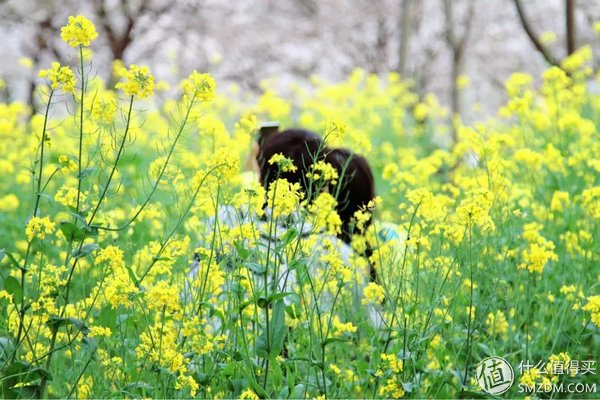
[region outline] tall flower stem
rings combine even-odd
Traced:
[[[78,160],[78,183],[76,205],[76,214],[79,215],[80,211],[81,184],[83,179],[82,174],[83,133],[83,123],[84,105],[85,83],[85,76],[83,54],[83,47],[81,44],[79,47],[80,58],[81,78],[80,108],[79,123],[79,137]]]
[[[42,190],[41,186],[44,163],[44,154],[46,134],[50,108],[54,92],[51,88],[45,110],[43,126],[40,139],[40,152],[39,167],[36,185],[35,201],[32,213],[33,217],[37,216],[39,208],[40,199],[42,194]],[[14,362],[21,339],[21,334],[23,333],[25,294],[25,277],[31,253],[31,247],[32,241],[30,240],[27,245],[26,254],[20,272],[21,272],[20,283],[23,293],[23,297],[19,312],[19,325],[17,330],[16,345],[10,358],[11,362]]]

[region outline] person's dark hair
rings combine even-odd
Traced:
[[[338,171],[339,177],[339,184],[333,190],[337,191],[337,198],[338,204],[337,211],[342,221],[342,238],[345,242],[349,243],[355,230],[353,218],[356,211],[366,207],[369,202],[375,198],[374,178],[370,167],[366,159],[359,155],[353,153],[346,149],[331,149],[326,152],[325,161],[332,165]],[[370,225],[371,221],[369,220],[364,228],[366,228]]]
[[[260,172],[260,183],[266,188],[279,177],[294,183],[300,183],[302,191],[306,193],[308,181],[307,173],[311,171],[312,164],[322,160],[332,165],[337,171],[339,176],[338,184],[328,186],[329,193],[335,196],[338,203],[336,210],[342,222],[341,233],[338,237],[347,244],[351,243],[352,236],[356,231],[354,217],[354,213],[364,207],[375,198],[374,178],[370,167],[366,159],[345,149],[332,149],[325,147],[321,138],[312,131],[301,129],[289,129],[278,133],[272,134],[260,143],[257,159]],[[268,164],[272,156],[279,153],[292,160],[297,169],[293,172],[278,172],[278,166]],[[372,281],[376,281],[376,273],[374,265],[370,262],[370,276]],[[372,254],[372,250],[369,246],[363,255],[369,258]],[[371,223],[370,219],[365,225],[365,230]],[[319,193],[312,193],[309,197],[313,198]]]
[[[363,157],[353,153],[346,149],[332,149],[326,152],[325,161],[332,165],[338,171],[339,177],[339,184],[333,189],[338,201],[337,211],[342,222],[342,234],[338,237],[346,243],[350,245],[353,235],[357,230],[355,226],[354,213],[359,210],[366,208],[369,202],[375,198],[375,187],[373,174],[367,160]],[[377,282],[377,272],[373,263],[369,260],[370,276],[371,281]],[[367,248],[363,256],[369,259],[373,253],[371,246],[367,243]],[[365,230],[369,227],[372,222],[370,218],[364,225]]]
[[[279,177],[293,183],[299,182],[303,192],[307,193],[307,185],[308,179],[306,175],[311,169],[311,165],[323,158],[323,143],[321,138],[315,133],[311,131],[302,129],[289,129],[270,136],[265,140],[259,148],[257,158],[260,174],[260,181],[262,186],[266,188]],[[297,169],[295,172],[280,172],[278,176],[278,166],[267,163],[274,155],[279,153],[292,160]]]

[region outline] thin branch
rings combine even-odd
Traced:
[[[469,0],[468,8],[465,23],[465,28],[464,32],[462,36],[459,40],[458,47],[459,51],[462,52],[466,42],[466,39],[469,37],[473,24],[472,22],[474,18],[475,8],[475,0]]]
[[[534,47],[541,53],[544,58],[549,64],[557,66],[560,65],[558,61],[550,52],[540,41],[534,32],[524,12],[524,10],[520,0],[513,0],[522,26]]]
[[[575,9],[575,0],[565,0],[565,13],[566,35],[566,41],[567,55],[570,55],[575,52],[576,48],[576,32]]]

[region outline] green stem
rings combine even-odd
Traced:
[[[467,331],[466,354],[465,367],[463,379],[463,386],[462,390],[463,392],[466,385],[470,358],[471,352],[471,345],[472,333],[471,329],[473,309],[474,297],[473,267],[472,256],[472,225],[469,221],[469,253],[470,275],[470,299],[468,321]]]
[[[106,196],[106,194],[114,176],[124,149],[130,127],[134,96],[131,96],[128,111],[126,126],[117,154],[110,173],[105,185],[104,186],[103,191],[89,219],[86,224],[87,226],[91,225],[102,203]],[[72,279],[74,271],[78,261],[76,257],[70,270],[66,284],[65,305],[65,309],[63,309],[63,314],[68,302],[70,291],[70,283]],[[81,250],[85,241],[86,231],[79,244],[77,251]]]
[[[37,189],[35,195],[35,201],[32,216],[35,217],[38,213],[41,194],[42,194],[41,188],[44,160],[45,141],[50,107],[54,91],[51,88],[44,116],[43,128],[41,133],[40,142],[40,151],[39,170],[37,180]],[[16,345],[11,355],[11,363],[15,360],[18,348],[21,342],[21,334],[23,330],[24,318],[25,290],[25,277],[31,251],[31,247],[32,241],[28,241],[26,252],[22,268],[20,270],[21,274],[21,278],[20,282],[23,293],[23,298],[21,302],[21,306],[19,312],[19,324],[16,339]]]
[[[115,228],[98,226],[96,228],[109,231],[120,231],[127,228],[129,226],[134,222],[149,203],[156,191],[161,181],[172,156],[175,148],[182,134],[191,113],[192,108],[195,103],[196,93],[195,93],[190,100],[184,119],[181,124],[173,142],[169,150],[164,164],[160,171],[156,180],[148,196],[133,216],[123,225]]]
[[[79,142],[78,155],[78,184],[76,204],[76,213],[79,214],[80,212],[80,204],[82,176],[82,167],[83,133],[83,123],[84,105],[85,83],[83,53],[83,47],[81,44],[79,48],[80,52],[81,83],[80,120]]]

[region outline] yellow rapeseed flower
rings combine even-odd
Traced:
[[[341,233],[341,228],[342,222],[336,210],[337,202],[331,194],[327,193],[320,193],[313,203],[309,205],[308,210],[311,216],[311,220],[316,229],[324,229],[331,234],[337,234]]]
[[[214,78],[209,73],[198,73],[195,69],[182,83],[181,85],[185,95],[189,97],[194,97],[202,101],[210,101],[214,98],[216,85]]]
[[[470,84],[470,80],[468,76],[463,74],[463,75],[458,76],[456,80],[456,84],[459,89],[462,89],[466,87]]]
[[[129,69],[123,68],[119,71],[119,74],[125,81],[117,83],[115,87],[118,89],[122,89],[127,96],[133,96],[137,99],[141,99],[149,97],[153,95],[155,85],[154,82],[154,78],[146,66],[139,66],[132,64]]]
[[[98,326],[91,326],[89,330],[88,336],[93,337],[107,337],[111,336],[112,333],[110,328],[106,327]]]
[[[384,290],[381,286],[373,282],[371,282],[364,288],[363,293],[364,297],[362,300],[362,304],[367,304],[371,303],[375,304],[379,304],[385,299],[385,294]]]
[[[529,246],[522,251],[522,263],[517,267],[520,269],[526,269],[531,273],[536,272],[541,274],[547,263],[552,260],[557,261],[558,257],[554,252],[555,246],[553,242],[541,236],[538,231],[538,227],[534,224],[526,224],[524,228],[523,238],[529,242]]]
[[[569,193],[564,191],[555,191],[552,198],[550,207],[551,211],[556,211],[560,212],[564,210],[565,206],[568,205],[569,201]]]
[[[557,36],[555,32],[551,31],[549,31],[542,33],[542,34],[539,39],[540,39],[541,42],[545,44],[550,44],[556,42],[557,38]]]
[[[88,19],[81,15],[76,16],[69,16],[68,20],[68,24],[61,28],[61,39],[72,47],[83,46],[89,46],[92,41],[97,38],[98,34],[93,23]]]
[[[342,336],[347,333],[349,334],[356,333],[357,329],[357,327],[351,322],[342,323],[339,318],[338,316],[334,316],[333,321],[333,325],[336,331],[336,335],[341,336]]]
[[[286,157],[280,153],[276,153],[268,161],[269,165],[277,164],[282,172],[296,172],[298,168],[294,165],[293,160]]]
[[[29,241],[32,241],[34,237],[36,237],[43,240],[48,234],[52,234],[55,229],[55,223],[51,221],[49,217],[44,217],[42,218],[38,217],[34,217],[30,219],[30,220],[26,228],[26,235]]]
[[[396,355],[397,354],[389,354],[383,353],[382,352],[381,357],[382,362],[386,363],[388,368],[392,370],[395,374],[402,372],[403,368],[403,361],[398,359]]]
[[[325,139],[330,142],[335,142],[342,141],[348,130],[348,125],[342,121],[338,119],[330,119],[326,126]]]
[[[396,399],[404,397],[405,393],[402,385],[393,377],[386,379],[385,384],[380,387],[379,391],[379,395],[388,398],[392,398]]]
[[[591,313],[591,320],[596,326],[600,327],[600,295],[596,295],[594,296],[590,296],[586,305],[582,309]]]
[[[14,194],[9,194],[2,197],[0,197],[0,211],[11,211],[17,209],[19,206],[19,201],[18,197]]]
[[[312,172],[307,172],[306,176],[310,179],[312,178],[315,181],[322,179],[325,181],[329,181],[335,185],[339,176],[338,171],[330,164],[326,162],[322,161],[318,161],[312,165]]]
[[[290,214],[298,209],[300,201],[304,196],[299,183],[291,183],[285,179],[279,179],[270,184],[267,194],[267,202],[268,206],[274,209],[274,214],[278,216]]]
[[[247,389],[240,394],[240,399],[257,400],[259,399],[259,396],[250,389]]]
[[[77,169],[77,164],[70,158],[66,155],[60,155],[58,161],[61,166],[62,167],[67,169],[72,172],[76,171]]]
[[[486,319],[486,324],[488,331],[489,336],[501,335],[505,335],[508,329],[508,323],[505,315],[502,311],[498,310],[494,313],[490,312]]]
[[[67,66],[61,66],[59,62],[53,62],[51,68],[45,70],[41,70],[38,75],[42,78],[47,78],[50,82],[50,86],[53,90],[61,88],[65,92],[74,93],[75,89],[76,80],[73,71]]]

